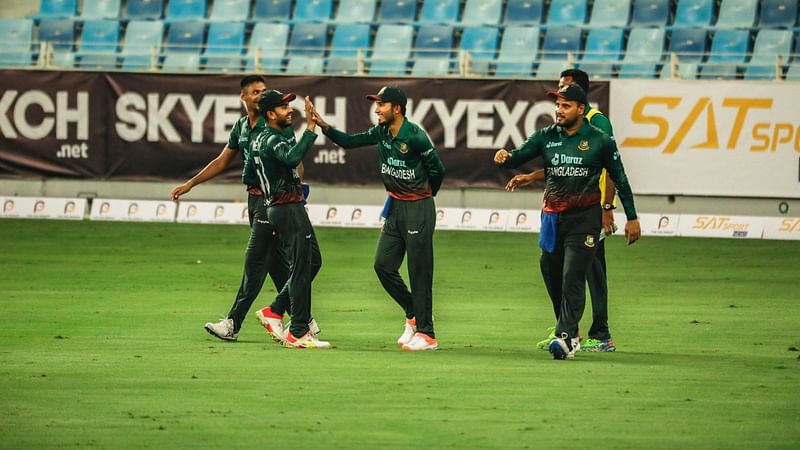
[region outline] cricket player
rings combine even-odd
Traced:
[[[376,144],[383,182],[391,199],[387,207],[386,219],[379,238],[373,267],[383,287],[405,312],[404,332],[397,341],[403,350],[415,351],[434,350],[438,348],[432,316],[433,248],[432,239],[436,221],[436,210],[433,198],[441,186],[445,169],[426,132],[418,125],[406,120],[407,95],[400,88],[386,85],[377,94],[366,97],[374,102],[379,124],[362,133],[348,134],[329,125],[315,112],[315,119],[322,128],[325,135],[338,145],[346,149]],[[399,268],[406,254],[408,258],[408,273],[411,289],[407,287],[399,273]]]
[[[276,230],[281,252],[286,259],[289,269],[288,277],[281,294],[289,294],[291,323],[283,344],[292,348],[329,348],[331,343],[319,340],[309,327],[311,319],[311,284],[313,276],[313,266],[314,232],[306,211],[303,191],[296,169],[317,138],[316,123],[312,120],[307,120],[307,127],[299,142],[293,144],[285,135],[285,129],[291,129],[294,109],[288,104],[296,98],[295,94],[284,94],[274,89],[263,93],[259,100],[259,112],[266,120],[267,127],[254,141],[252,147],[256,172],[267,206],[267,217]],[[305,102],[306,118],[313,117],[313,106],[307,96]]]
[[[516,167],[538,156],[543,157],[546,174],[546,183],[539,245],[543,251],[540,262],[543,278],[549,295],[557,311],[556,336],[547,347],[555,359],[571,359],[579,348],[578,326],[585,307],[585,292],[586,276],[595,254],[602,225],[602,211],[600,203],[599,178],[604,167],[615,183],[628,220],[625,227],[626,240],[630,245],[639,239],[641,232],[633,197],[615,142],[610,136],[589,124],[584,118],[587,101],[585,92],[578,84],[571,84],[547,95],[556,102],[555,123],[532,134],[520,148],[510,151],[501,148],[495,155],[494,163],[503,167]]]
[[[608,322],[608,299],[607,270],[604,247],[605,239],[600,239],[591,267],[587,274],[587,282],[591,297],[593,318],[587,339],[581,341],[581,351],[611,352],[616,350],[616,344],[610,333]],[[600,202],[602,210],[602,226],[605,236],[609,236],[616,231],[613,212],[617,208],[616,195],[616,187],[604,168],[601,173],[599,182],[600,194]],[[589,91],[589,77],[587,73],[579,69],[568,69],[561,72],[558,87],[560,89],[570,84],[577,83],[587,94]],[[611,123],[605,115],[597,109],[587,105],[584,115],[584,119],[613,138],[613,128]],[[506,189],[512,191],[519,187],[527,185],[535,181],[545,181],[544,168],[534,172],[514,176],[507,184]],[[555,336],[555,327],[551,327],[548,337],[536,345],[543,350],[547,350],[549,344]],[[554,312],[557,319],[559,312],[554,303]]]
[[[266,128],[264,118],[258,114],[258,100],[267,87],[265,81],[261,76],[249,75],[240,81],[240,98],[248,113],[237,120],[230,133],[228,141],[220,154],[191,179],[174,188],[171,194],[173,201],[178,202],[181,196],[189,192],[194,186],[219,176],[240,154],[244,162],[242,178],[248,193],[248,213],[251,230],[245,257],[244,271],[240,286],[229,313],[226,318],[216,323],[206,323],[204,327],[208,333],[222,340],[235,341],[247,313],[262,287],[268,272],[279,294],[288,279],[288,267],[277,250],[277,239],[274,227],[269,223],[258,178],[255,172],[250,144],[254,138]],[[277,314],[270,306],[258,311],[257,315],[274,339],[283,341],[284,331],[275,318],[282,319],[282,314],[289,306],[288,295],[279,296],[274,304]],[[314,273],[318,272],[321,265],[321,257],[315,239]],[[313,319],[310,325],[317,334],[320,328]],[[293,130],[287,129],[287,139],[294,140]]]

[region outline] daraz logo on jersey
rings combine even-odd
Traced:
[[[390,157],[389,156],[388,161],[387,161],[389,165],[396,167],[403,167],[403,168],[407,167],[406,164],[407,163],[403,160],[398,159]]]
[[[555,153],[553,158],[551,160],[551,165],[556,166],[563,164],[567,164],[582,165],[583,157],[577,157],[571,156],[564,154]]]

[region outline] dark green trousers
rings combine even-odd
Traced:
[[[267,209],[261,196],[248,195],[248,208],[250,227],[250,235],[245,254],[244,270],[240,286],[228,315],[234,322],[234,329],[238,332],[253,303],[258,296],[268,273],[278,294],[271,307],[275,313],[282,314],[290,309],[290,301],[288,293],[283,290],[289,275],[289,267],[285,257],[279,250],[276,228],[270,223],[267,217]],[[321,267],[321,254],[315,237],[313,237],[312,274],[312,280]]]
[[[577,336],[579,323],[585,308],[586,277],[592,263],[599,241],[599,231],[601,227],[601,210],[599,205],[589,208],[561,213],[557,225],[556,245],[553,253],[543,252],[540,261],[541,272],[557,318],[556,331],[557,337],[565,332],[571,337]]]
[[[435,227],[435,208],[433,197],[415,201],[405,201],[393,200],[389,215],[384,224],[378,242],[374,262],[374,269],[383,287],[405,312],[406,318],[415,318],[417,331],[435,337],[432,314],[432,294],[434,259],[433,246],[433,235]],[[411,286],[410,291],[398,272],[406,254],[409,281]]]
[[[291,324],[290,329],[292,335],[298,338],[304,336],[309,330],[308,324],[311,318],[311,284],[313,271],[312,266],[312,260],[314,232],[303,204],[297,203],[270,206],[267,210],[269,221],[276,227],[280,250],[288,265],[289,275],[280,295],[288,295],[290,303]]]
[[[587,274],[587,282],[591,298],[592,312],[592,324],[588,334],[590,338],[602,340],[611,338],[608,322],[608,297],[607,274],[605,255],[605,239],[598,243],[596,252],[590,268]]]
[[[311,284],[319,272],[322,264],[321,253],[315,233],[312,227],[311,246]],[[270,305],[273,312],[280,315],[291,311],[290,300],[288,292],[280,288],[274,302]],[[288,275],[290,271],[288,264],[288,256],[284,254],[284,249],[277,245],[277,253],[276,262],[279,261],[281,262],[285,276],[283,277],[288,280]],[[313,304],[313,300],[310,302]]]

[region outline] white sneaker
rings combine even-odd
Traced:
[[[402,347],[410,342],[414,336],[416,332],[416,324],[415,319],[406,319],[404,327],[404,331],[397,341],[398,345]]]
[[[311,349],[315,348],[322,349],[330,348],[331,346],[330,342],[320,340],[310,333],[306,333],[302,338],[295,338],[289,330],[286,335],[286,340],[284,345],[291,348],[306,348]]]
[[[257,311],[256,314],[259,320],[275,342],[285,343],[287,330],[285,329],[282,316],[272,312],[271,307],[268,306]]]
[[[581,337],[569,338],[568,337],[567,333],[562,333],[562,337],[553,339],[550,343],[548,347],[549,352],[553,355],[553,358],[558,360],[571,359],[575,357],[576,352],[580,350]]]
[[[210,334],[222,340],[231,341],[236,341],[239,334],[234,332],[234,324],[232,319],[228,318],[224,319],[217,323],[213,323],[209,322],[204,325],[205,330]]]
[[[438,349],[438,342],[433,338],[424,333],[415,333],[413,337],[410,342],[402,346],[403,351],[417,351],[434,350]]]
[[[308,323],[309,330],[309,334],[310,333],[315,336],[321,333],[321,330],[317,323],[315,319],[311,318],[313,319]]]

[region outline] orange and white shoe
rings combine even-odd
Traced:
[[[416,332],[416,324],[415,317],[411,319],[406,319],[404,327],[404,331],[397,341],[398,345],[402,347],[410,342],[413,338]]]
[[[424,333],[416,332],[410,342],[402,346],[403,351],[416,351],[435,350],[439,348],[436,339],[431,337]]]
[[[299,338],[295,338],[290,331],[287,331],[284,345],[291,348],[320,349],[330,348],[331,344],[326,341],[322,341],[318,339],[312,334],[310,332]]]
[[[272,312],[271,307],[268,306],[257,311],[256,314],[260,322],[271,336],[274,341],[285,344],[287,331],[284,327],[283,318],[282,316]]]

